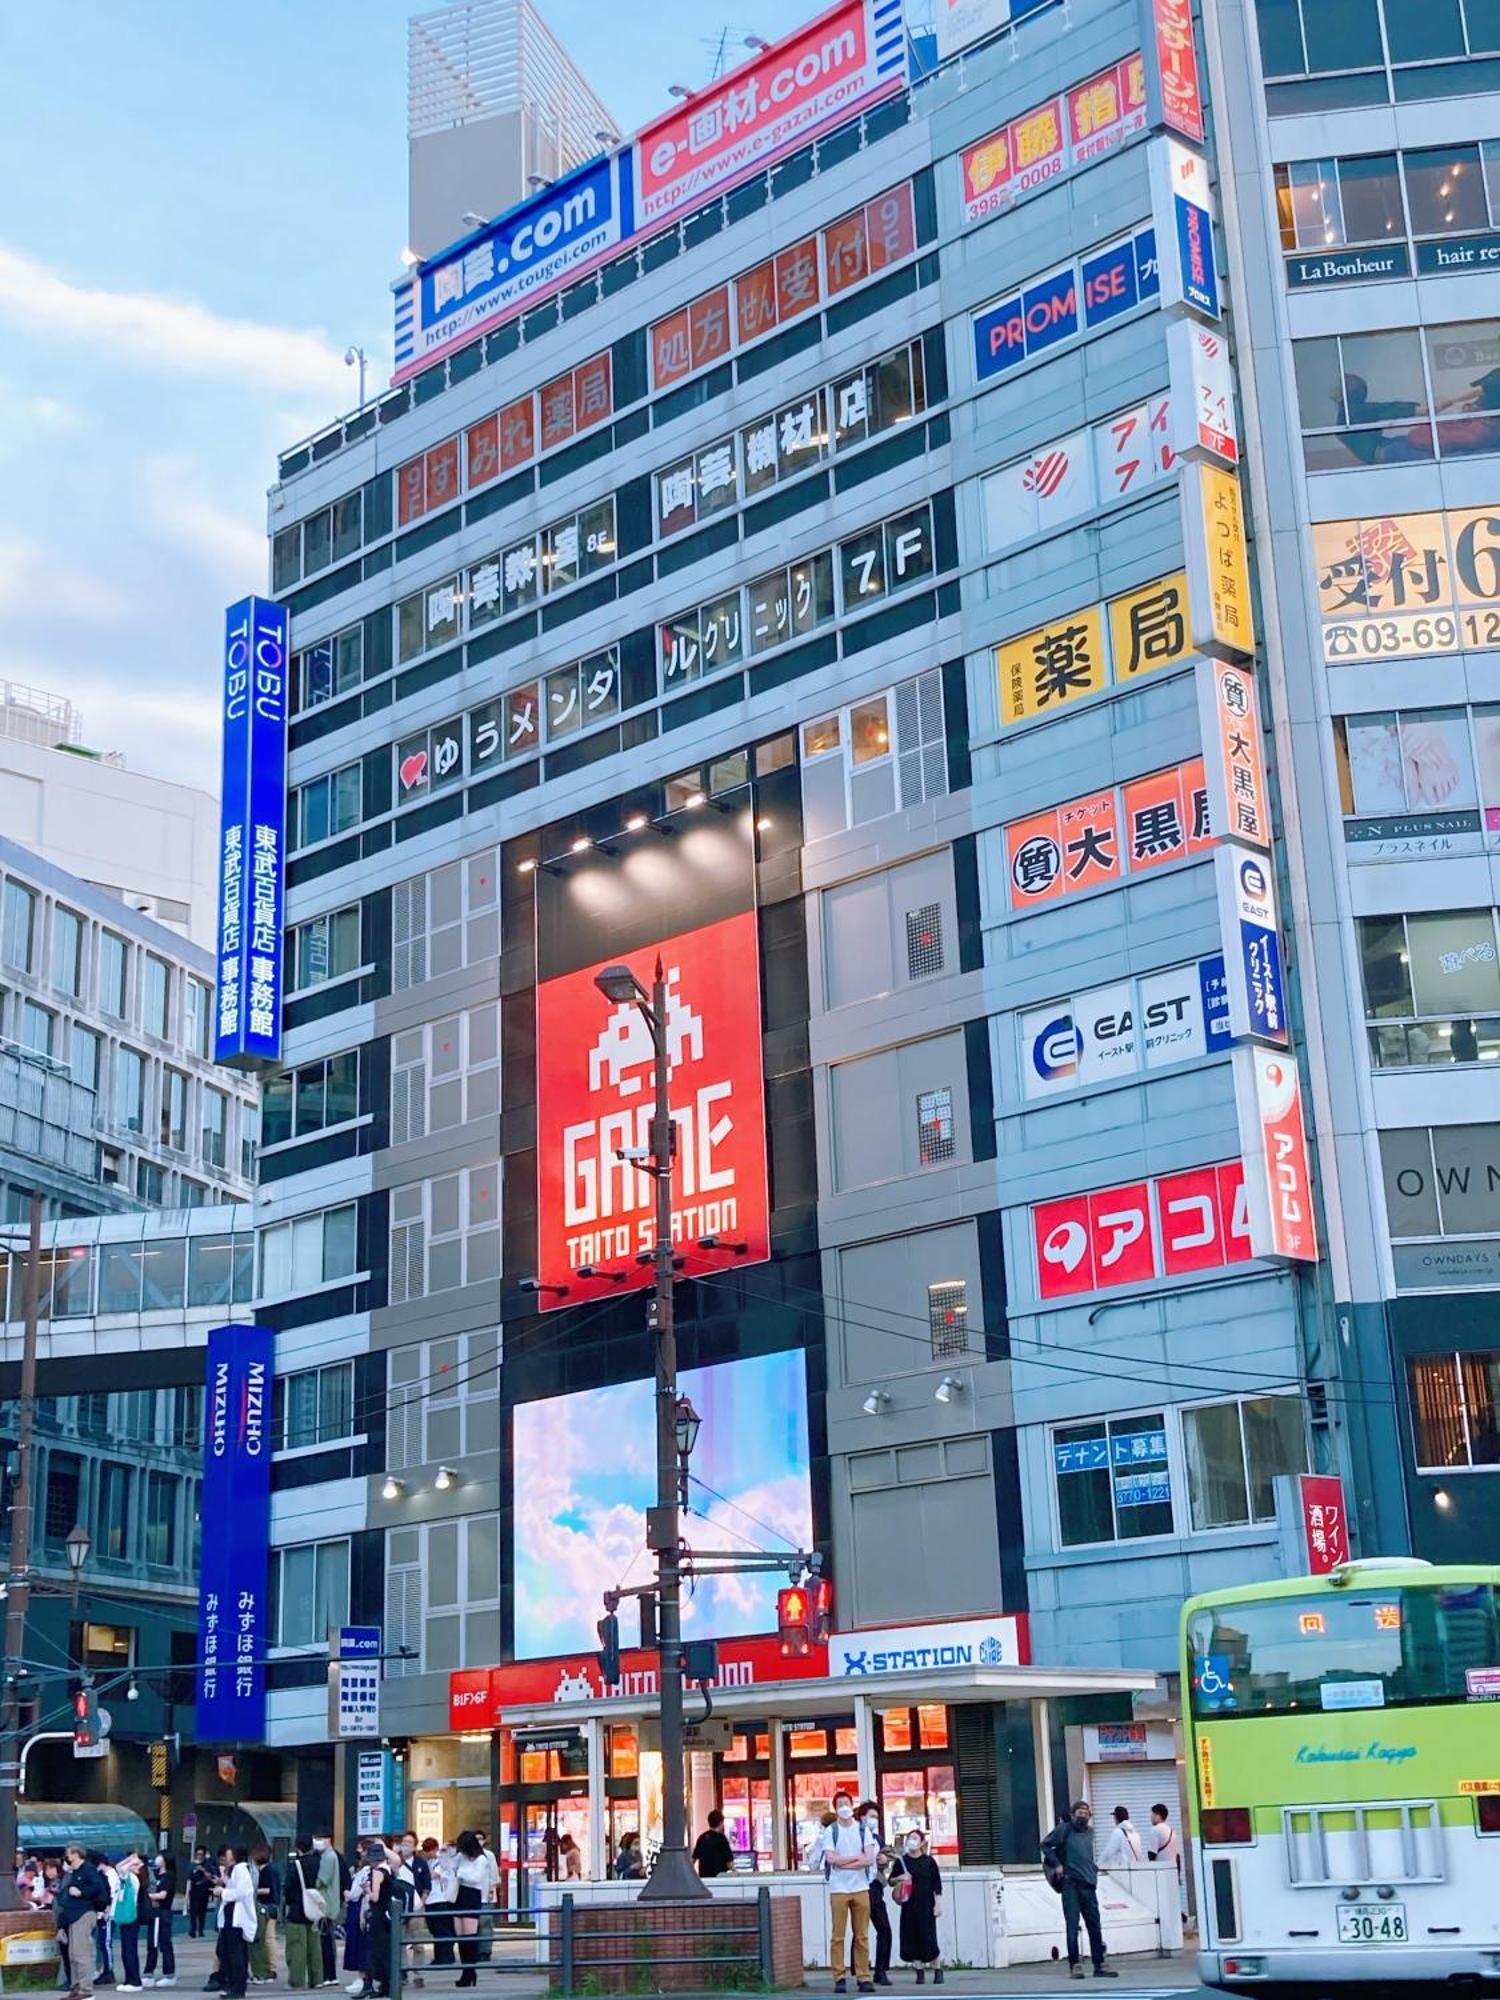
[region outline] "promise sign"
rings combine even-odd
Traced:
[[[672,1188],[672,1239],[692,1261],[697,1239],[712,1234],[744,1247],[736,1263],[769,1257],[769,1215],[757,916],[754,908],[748,818],[701,825],[672,842],[646,833],[636,853],[605,857],[560,877],[538,875],[538,1279],[545,1310],[650,1284],[651,1267],[636,1258],[655,1244],[655,1181],[621,1152],[650,1146],[655,1090],[652,1035],[635,1005],[608,1001],[594,982],[605,964],[627,963],[649,995],[658,960],[665,976],[670,1105],[677,1139]],[[706,920],[663,929],[662,919],[691,913]]]

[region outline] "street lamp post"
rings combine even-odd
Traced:
[[[14,1858],[18,1843],[18,1806],[21,1771],[21,1716],[20,1674],[25,1653],[25,1633],[30,1593],[32,1450],[36,1384],[42,1213],[41,1196],[33,1193],[30,1204],[27,1254],[23,1287],[23,1343],[17,1412],[17,1466],[11,1506],[11,1528],[5,1613],[4,1656],[0,1688],[0,1913],[23,1908],[16,1882]]]
[[[655,1333],[657,1486],[655,1506],[649,1511],[647,1540],[657,1559],[659,1616],[658,1631],[661,1753],[663,1769],[663,1840],[653,1869],[641,1892],[641,1900],[661,1901],[708,1897],[711,1893],[692,1867],[687,1841],[680,1608],[681,1554],[679,1510],[679,1410],[674,1312],[674,1258],[671,1227],[674,1136],[670,1105],[666,982],[662,960],[657,958],[650,997],[627,965],[610,965],[595,976],[598,989],[615,1004],[634,1004],[647,1023],[653,1042],[655,1098],[648,1159],[634,1162],[655,1179],[652,1318]]]

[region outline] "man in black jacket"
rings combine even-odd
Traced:
[[[1095,1977],[1114,1978],[1119,1975],[1105,1965],[1105,1950],[1097,1894],[1098,1871],[1095,1856],[1091,1806],[1081,1800],[1072,1806],[1070,1815],[1055,1826],[1041,1846],[1048,1879],[1059,1889],[1063,1902],[1068,1960],[1072,1978],[1084,1977],[1079,1957],[1079,1925],[1081,1916],[1088,1934]]]
[[[716,1810],[708,1813],[706,1830],[700,1835],[694,1847],[692,1858],[700,1877],[707,1879],[729,1873],[733,1866],[733,1849],[723,1830],[723,1813]]]
[[[94,1937],[101,1911],[108,1910],[112,1896],[102,1871],[86,1857],[83,1848],[71,1844],[65,1851],[66,1873],[59,1888],[54,1907],[60,1947],[69,1979],[68,2000],[92,2000]]]

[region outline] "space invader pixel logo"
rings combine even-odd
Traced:
[[[620,1153],[650,1146],[654,1102],[653,1041],[647,1024],[634,1005],[611,1003],[594,984],[605,961],[541,982],[537,992],[538,1130],[538,1278],[547,1289],[538,1294],[543,1311],[649,1284],[651,1269],[636,1258],[654,1244],[655,1182]],[[747,910],[624,957],[648,993],[659,956],[667,985],[666,1018],[670,1100],[676,1136],[672,1196],[673,1236],[689,1271],[762,1260],[770,1251],[757,919]],[[698,1252],[695,1245],[706,1234],[745,1249]]]

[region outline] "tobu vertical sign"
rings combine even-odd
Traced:
[[[252,596],[232,606],[226,614],[222,728],[222,766],[216,1010],[214,1054],[218,1063],[246,1068],[280,1059],[281,1023],[289,618],[283,606]]]
[[[794,35],[764,51],[641,130],[635,141],[635,193],[637,227],[649,228],[720,193],[834,121],[848,116],[859,104],[904,86],[907,72],[906,31],[901,0],[844,0]]]
[[[655,1241],[655,1182],[622,1152],[650,1146],[655,1090],[652,1035],[635,1005],[608,1001],[594,982],[606,964],[627,963],[649,995],[658,961],[665,977],[670,1104],[677,1137],[672,1192],[673,1240],[690,1258],[699,1238],[712,1234],[745,1247],[736,1263],[769,1257],[769,1220],[758,939],[748,814],[699,820],[673,839],[648,835],[632,850],[537,874],[538,1280],[543,1310],[648,1285],[652,1270],[635,1259]]]
[[[260,1744],[264,1739],[266,1718],[265,1659],[270,1637],[268,1591],[274,1335],[269,1328],[229,1324],[211,1330],[208,1337],[201,1509],[212,1530],[204,1536],[200,1568],[196,1732],[199,1742]]]

